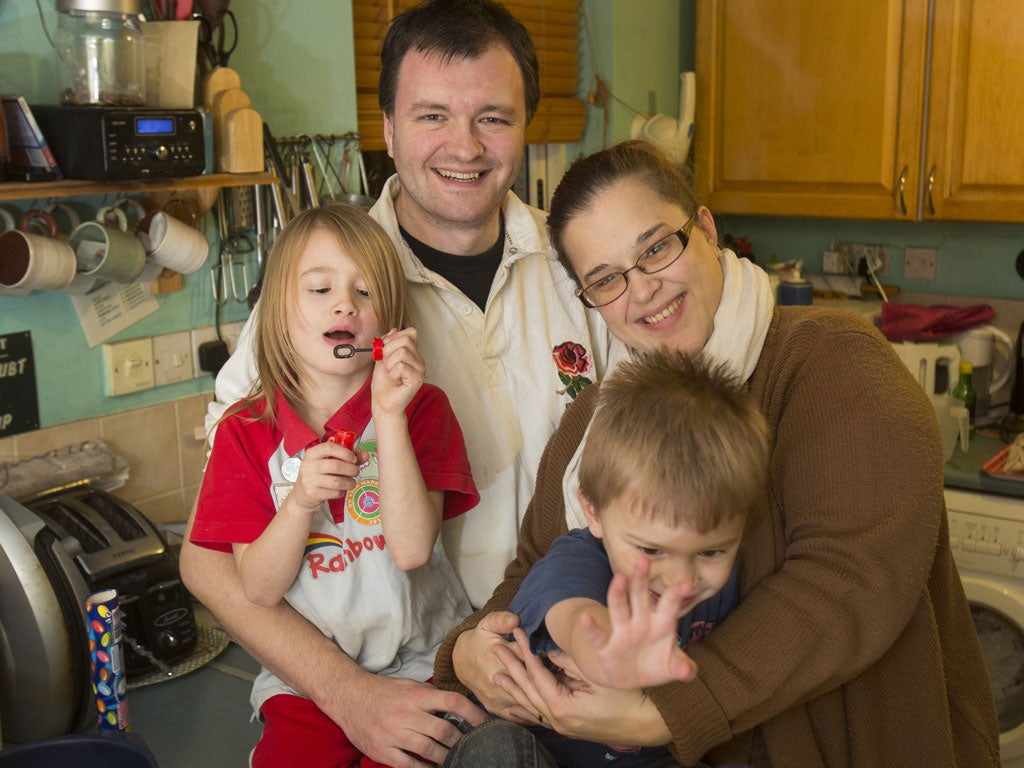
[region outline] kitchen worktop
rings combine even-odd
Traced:
[[[996,435],[995,431],[981,430],[971,437],[968,453],[961,452],[958,444],[951,459],[944,466],[944,480],[946,486],[966,490],[1020,497],[1024,498],[1024,480],[1006,479],[992,476],[981,471],[981,466],[998,453],[1005,445]]]
[[[131,729],[144,740],[154,755],[160,768],[204,768],[208,766],[247,766],[249,754],[261,735],[261,725],[251,720],[252,709],[249,703],[252,682],[260,666],[236,644],[230,643],[225,651],[203,667],[179,678],[129,690],[127,700]]]

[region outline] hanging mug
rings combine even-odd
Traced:
[[[56,222],[50,214],[40,210],[29,210],[22,215],[18,230],[10,230],[0,233],[0,286],[16,294],[21,290],[41,289],[46,290],[59,290],[70,284],[75,275],[75,256],[68,243],[57,237]]]
[[[89,277],[120,283],[136,282],[146,265],[146,254],[141,242],[131,233],[93,221],[85,221],[75,229],[70,238],[70,244],[74,250],[79,272]]]
[[[198,218],[194,208],[186,201],[172,198],[161,209],[148,213],[139,223],[136,232],[147,253],[150,262],[182,274],[192,274],[204,265],[209,254],[210,245],[205,235],[194,228]]]

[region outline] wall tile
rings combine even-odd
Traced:
[[[198,497],[200,487],[199,485],[183,487],[183,501],[187,516],[191,514]]]
[[[101,438],[99,419],[85,419],[18,435],[13,438],[16,449],[16,454],[19,460],[31,458],[65,446],[78,444],[87,440],[95,440]]]
[[[118,495],[130,502],[181,489],[180,455],[177,433],[174,402],[154,406],[103,417],[99,421],[103,440],[114,450],[126,458],[129,464],[130,472],[128,483],[118,490]]]
[[[213,397],[207,394],[202,394],[176,401],[176,413],[178,437],[180,448],[182,476],[180,483],[183,488],[200,483],[206,460],[206,451],[205,442],[195,437],[196,428],[203,428],[207,406]]]
[[[172,522],[181,522],[187,519],[188,512],[184,508],[181,489],[177,489],[170,492],[142,499],[137,499],[130,502],[137,508],[153,523]],[[122,488],[114,493],[121,495]]]

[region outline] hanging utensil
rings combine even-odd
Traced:
[[[270,166],[269,171],[279,179],[279,183],[271,185],[274,206],[279,225],[282,229],[294,214],[298,213],[298,205],[287,186],[289,177],[275,140],[267,124],[263,123],[264,144],[265,150],[270,160]]]
[[[346,146],[343,155],[342,178],[348,178],[351,160],[350,153],[355,152],[359,169],[359,177],[362,184],[362,193],[348,193],[342,181],[343,193],[340,198],[344,201],[368,211],[372,208],[376,201],[369,193],[367,178],[361,152],[358,145],[358,140],[356,136],[354,150]]]
[[[318,192],[312,164],[308,158],[303,155],[300,162],[301,170],[302,193],[310,208],[316,208],[320,206],[320,200]]]

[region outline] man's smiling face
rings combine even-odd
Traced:
[[[393,115],[385,117],[385,138],[403,187],[396,202],[400,223],[411,235],[438,249],[453,252],[445,234],[455,230],[496,232],[500,204],[519,172],[523,154],[526,123],[525,95],[521,71],[511,53],[502,45],[493,46],[477,59],[456,59],[446,63],[435,53],[408,52],[400,67]],[[493,238],[477,251],[493,244]]]

